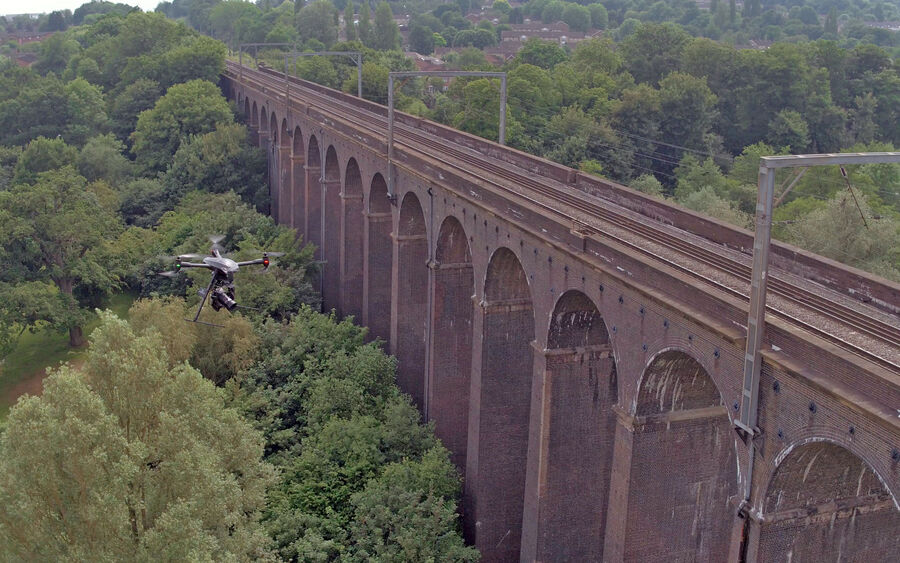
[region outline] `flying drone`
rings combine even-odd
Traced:
[[[223,326],[204,322],[198,320],[205,303],[208,297],[213,310],[218,311],[223,308],[230,312],[237,308],[251,308],[239,306],[235,299],[234,274],[242,266],[247,266],[259,264],[263,265],[264,269],[268,269],[271,257],[283,256],[284,252],[262,252],[262,258],[239,262],[223,256],[223,249],[220,244],[223,236],[209,237],[213,244],[208,255],[198,254],[185,254],[174,257],[175,262],[174,270],[158,273],[163,276],[173,277],[180,273],[185,268],[204,268],[212,271],[212,277],[206,289],[202,289],[197,292],[202,298],[194,318],[185,321],[219,327]],[[189,260],[203,260],[200,262],[193,262]]]

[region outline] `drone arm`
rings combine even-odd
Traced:
[[[194,263],[181,261],[179,265],[183,268],[202,268],[211,269],[210,265],[203,263]]]
[[[259,264],[263,264],[265,263],[265,259],[256,259],[254,260],[238,262],[237,263],[238,266],[245,266]]]

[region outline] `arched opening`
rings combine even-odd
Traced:
[[[757,561],[895,561],[900,551],[900,515],[889,492],[868,464],[850,451],[831,442],[817,441],[798,446],[789,453],[776,469],[766,491],[759,537]]]
[[[541,449],[546,451],[546,463],[539,489],[537,556],[539,560],[599,561],[603,559],[603,548],[615,434],[615,416],[612,409],[617,401],[617,373],[608,330],[600,313],[590,298],[580,291],[567,291],[558,299],[550,320],[544,371],[543,392],[544,411],[542,425],[546,430],[539,439],[546,441]]]
[[[244,118],[248,124],[252,125],[253,117],[251,110],[250,102],[249,98],[244,97]]]
[[[369,334],[374,338],[379,338],[390,344],[391,318],[391,285],[393,261],[391,210],[385,180],[381,174],[375,174],[371,183],[368,199],[368,209],[365,224],[364,272],[364,322],[369,329]]]
[[[516,255],[510,249],[500,248],[493,254],[487,269],[482,307],[481,369],[471,388],[480,395],[473,398],[473,404],[480,406],[470,419],[470,434],[477,433],[477,450],[473,451],[475,444],[469,443],[466,490],[466,532],[487,561],[510,561],[518,559],[520,550],[533,367],[534,312],[526,275]]]
[[[396,298],[397,314],[392,332],[392,342],[394,346],[394,353],[398,360],[398,384],[403,391],[409,394],[420,411],[424,409],[426,327],[427,323],[428,252],[424,214],[418,199],[411,191],[403,198],[400,209],[398,232],[395,241],[394,249],[398,267],[393,283]]]
[[[434,421],[436,434],[450,451],[452,461],[465,474],[468,432],[469,396],[471,376],[474,279],[471,254],[466,234],[460,222],[455,217],[447,217],[441,226],[436,245],[435,260],[432,265],[433,279],[431,353],[430,362],[427,409],[429,419]]]
[[[617,429],[618,436],[615,466],[629,469],[613,476],[611,496],[625,499],[626,513],[607,522],[607,544],[622,548],[624,561],[669,561],[681,559],[689,554],[692,560],[709,561],[728,561],[737,510],[732,501],[737,494],[736,436],[716,385],[700,363],[683,351],[669,350],[656,355],[645,368],[636,400],[635,415],[628,429]]]
[[[249,114],[250,126],[254,129],[258,129],[259,125],[259,111],[257,105],[255,101],[252,101],[252,109],[250,115]]]
[[[306,165],[306,198],[307,202],[306,213],[306,240],[316,246],[315,257],[319,260],[323,260],[322,247],[323,206],[322,195],[321,170],[321,152],[316,136],[311,136],[308,143]]]
[[[291,158],[292,168],[292,188],[291,225],[296,231],[299,236],[304,236],[305,228],[306,202],[306,176],[304,167],[306,155],[305,153],[302,133],[299,127],[295,127],[292,140],[292,154]]]
[[[279,224],[289,224],[292,205],[291,178],[292,167],[291,162],[291,152],[292,146],[290,137],[290,133],[286,119],[282,119],[281,124],[279,138],[277,160],[278,158],[278,184],[277,195],[278,204],[275,216],[276,220]]]
[[[347,164],[341,196],[342,214],[340,238],[342,242],[341,269],[340,276],[341,283],[340,304],[342,315],[354,317],[358,323],[362,321],[363,282],[363,234],[364,228],[362,178],[356,159],[350,158]]]
[[[341,185],[340,169],[337,155],[334,146],[329,146],[326,152],[324,182],[323,186],[325,211],[324,216],[323,255],[324,259],[322,296],[326,311],[332,309],[337,310],[338,316],[342,314],[339,301],[340,292],[341,228],[341,199],[340,195]]]

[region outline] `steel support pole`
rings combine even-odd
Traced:
[[[361,98],[363,97],[362,92],[362,54],[358,54],[356,62],[357,62],[357,73],[358,97]]]
[[[754,240],[750,295],[750,307],[748,315],[746,348],[744,362],[744,373],[740,417],[736,424],[749,434],[756,434],[759,380],[761,367],[761,355],[760,351],[764,336],[767,280],[768,274],[768,258],[770,245],[775,177],[775,169],[762,165],[759,169],[758,184],[758,200],[756,210],[756,228]]]
[[[506,115],[507,89],[507,80],[505,72],[501,78],[500,106],[499,125],[499,145],[505,145]]]

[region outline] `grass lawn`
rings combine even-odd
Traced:
[[[18,397],[24,393],[39,394],[46,368],[58,366],[61,362],[71,361],[78,362],[83,358],[86,348],[71,349],[68,345],[68,333],[46,329],[31,333],[26,331],[20,338],[17,346],[0,367],[0,420],[6,419],[10,407],[15,404]],[[105,306],[124,318],[136,297],[132,294],[123,293],[111,296]],[[98,325],[99,319],[95,316],[83,329],[86,336]]]

